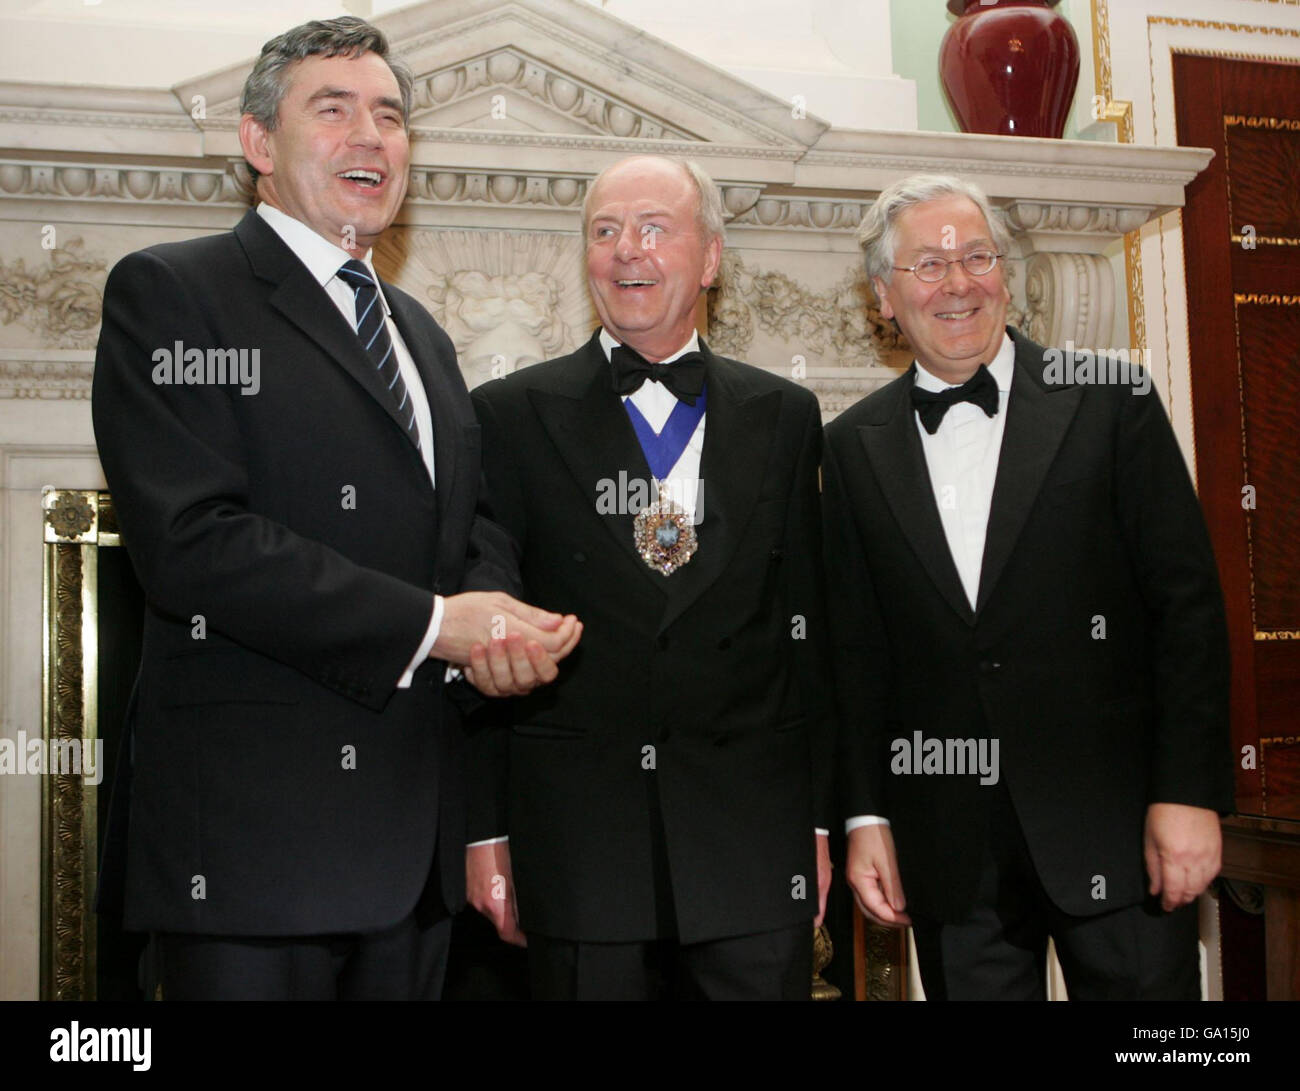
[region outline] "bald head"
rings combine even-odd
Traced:
[[[722,201],[717,185],[696,161],[677,157],[650,155],[629,157],[612,164],[599,173],[588,187],[583,202],[583,228],[585,237],[589,227],[593,197],[604,179],[627,170],[645,170],[679,174],[687,180],[694,189],[695,199],[695,220],[704,239],[719,238],[725,242],[725,231]]]

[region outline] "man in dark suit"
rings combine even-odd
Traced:
[[[1082,370],[1004,326],[1008,295],[1001,261],[1011,242],[978,190],[952,177],[921,175],[887,188],[869,212],[858,234],[885,317],[894,318],[916,352],[915,366],[828,425],[824,470],[828,560],[849,836],[847,876],[865,912],[886,924],[913,923],[923,983],[929,998],[1043,998],[1047,938],[1054,939],[1071,998],[1198,998],[1196,898],[1219,869],[1219,815],[1233,806],[1227,727],[1227,644],[1221,597],[1207,534],[1182,457],[1148,374],[1117,367]]]
[[[130,799],[125,861],[106,859],[104,889],[125,883],[125,925],[152,934],[151,971],[168,998],[436,998],[440,990],[451,914],[463,903],[465,809],[459,720],[449,698],[448,665],[479,663],[474,680],[487,694],[521,693],[550,678],[579,635],[577,624],[518,603],[515,552],[483,503],[478,429],[450,342],[415,300],[375,277],[368,252],[399,209],[407,184],[410,74],[389,62],[383,34],[357,18],[305,24],[267,43],[245,87],[240,137],[260,201],[232,233],[150,248],[122,259],[108,280],[93,391],[96,437],[127,547],[148,599],[127,769],[114,803]]]
[[[717,271],[723,243],[721,201],[711,180],[695,164],[641,156],[608,167],[590,187],[584,211],[588,281],[603,327],[577,352],[480,386],[472,395],[484,430],[487,477],[501,521],[522,546],[521,571],[529,598],[548,609],[580,612],[586,627],[583,647],[562,665],[556,685],[511,704],[505,727],[476,734],[498,788],[473,817],[468,863],[470,898],[507,939],[527,943],[535,998],[764,997],[808,998],[813,918],[820,919],[830,869],[817,783],[831,735],[819,663],[825,651],[818,526],[819,410],[812,394],[781,378],[711,353],[695,333],[696,302]]]

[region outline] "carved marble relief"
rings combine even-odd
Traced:
[[[501,377],[522,367],[572,351],[588,338],[597,321],[587,295],[581,239],[562,234],[408,229],[389,233],[376,249],[375,260],[382,273],[422,302],[452,338],[468,385],[472,388],[492,377]]]
[[[827,290],[815,291],[783,272],[748,266],[742,251],[725,251],[717,285],[709,296],[709,344],[721,354],[744,360],[753,340],[756,326],[817,366],[857,367],[884,364],[904,344],[901,336],[882,315],[863,271],[854,267]]]
[[[0,325],[19,324],[35,334],[43,347],[66,349],[94,348],[101,316],[103,288],[107,273],[105,259],[86,249],[81,237],[75,237],[43,253],[43,261],[33,261],[31,269],[23,256],[8,262],[0,260]]]
[[[460,127],[477,127],[502,118],[508,111],[519,128],[553,132],[569,128],[576,132],[593,132],[621,138],[695,140],[700,138],[581,82],[520,49],[505,48],[423,76],[416,82],[413,126],[428,124],[430,114],[437,113],[437,124],[444,126],[453,121]],[[556,125],[562,119],[569,121],[569,126]]]

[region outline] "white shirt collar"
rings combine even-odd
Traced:
[[[670,363],[689,352],[698,351],[699,345],[698,332],[693,330],[688,340],[680,349],[665,358],[661,363]],[[608,361],[611,357],[612,349],[619,346],[620,342],[616,339],[602,326],[599,337],[600,344]]]
[[[998,351],[993,359],[986,365],[996,382],[1000,393],[1006,393],[1010,391],[1014,369],[1015,346],[1009,335],[1004,332],[1003,339]],[[923,390],[939,392],[961,384],[951,384],[941,379],[928,370],[917,359],[915,363],[916,369],[915,385]]]
[[[363,256],[334,245],[307,225],[279,209],[260,201],[256,211],[279,236],[323,287],[336,276],[340,267],[347,261],[355,259],[363,261],[379,285],[379,280],[372,263],[372,249],[368,249]],[[381,288],[380,293],[386,313],[390,313]]]

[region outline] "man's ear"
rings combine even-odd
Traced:
[[[886,319],[894,319],[894,311],[888,297],[888,286],[882,277],[873,276],[870,281],[880,303],[881,314]]]
[[[265,126],[252,115],[246,113],[241,116],[239,127],[239,138],[245,159],[261,175],[268,176],[273,173],[273,162],[269,148],[269,133]]]
[[[706,289],[713,285],[719,269],[721,256],[723,248],[723,240],[719,237],[714,237],[705,245],[705,264],[702,276],[701,285],[702,289]]]

